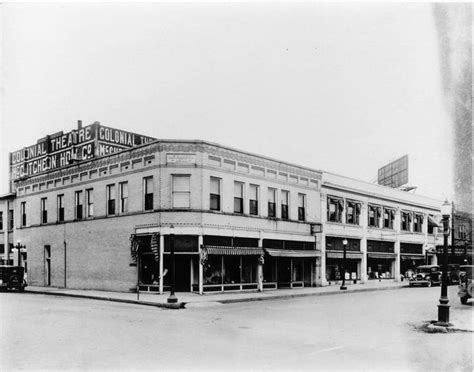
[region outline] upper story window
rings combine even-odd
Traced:
[[[219,178],[214,177],[210,177],[210,208],[211,210],[220,211],[221,209],[221,179]]]
[[[466,226],[462,224],[460,225],[459,226],[459,235],[458,233],[459,239],[465,240],[467,237],[466,230]]]
[[[330,197],[327,198],[328,210],[328,215],[327,217],[328,221],[337,222],[342,222],[342,217],[344,206],[344,200],[340,198]]]
[[[433,215],[428,215],[428,225],[427,230],[428,234],[434,234],[434,229],[437,225]]]
[[[268,217],[276,217],[276,189],[272,188],[268,188]]]
[[[86,192],[86,206],[87,204],[86,215],[88,217],[93,217],[94,213],[94,210],[93,189],[87,189]]]
[[[373,227],[380,227],[381,208],[382,207],[373,205],[369,205],[368,208],[368,226]]]
[[[256,185],[252,185],[251,183],[249,191],[249,213],[252,215],[258,215],[259,206],[258,205],[258,201],[259,187]]]
[[[75,219],[80,220],[83,218],[83,192],[81,191],[76,191],[75,194]]]
[[[26,226],[26,202],[21,202],[21,226]]]
[[[306,195],[304,194],[298,194],[298,220],[301,221],[305,221],[306,219]]]
[[[4,212],[0,211],[0,230],[3,230],[3,213]]]
[[[46,224],[47,222],[47,198],[41,198],[41,222],[42,224]]]
[[[116,198],[115,191],[115,184],[111,184],[106,186],[107,196],[107,215],[113,215],[116,213],[115,210],[115,202]]]
[[[244,184],[240,182],[235,181],[234,184],[234,212],[242,214],[243,212],[243,203],[244,191],[243,193]]]
[[[14,210],[10,209],[9,212],[9,230],[13,230],[14,226]]]
[[[416,213],[414,217],[413,230],[415,232],[422,232],[423,219],[423,215],[421,214]]]
[[[124,213],[128,212],[128,182],[122,182],[119,184],[120,202],[120,213]]]
[[[65,217],[64,206],[64,195],[62,194],[57,196],[57,218],[58,222],[63,222]]]
[[[289,217],[289,191],[283,190],[281,190],[281,218],[284,219],[288,219]]]
[[[172,175],[172,208],[190,208],[190,175]]]
[[[143,180],[143,185],[144,205],[144,210],[153,210],[153,177],[151,176],[149,177],[145,177]]]
[[[361,203],[356,201],[352,201],[348,200],[347,202],[346,223],[351,224],[359,225],[360,221],[361,205]]]
[[[384,228],[386,228],[393,229],[394,225],[395,215],[395,210],[387,208],[384,208],[383,210],[384,216],[383,214],[384,222]]]
[[[412,213],[410,212],[406,212],[402,211],[401,214],[401,230],[406,231],[411,231],[411,227]]]

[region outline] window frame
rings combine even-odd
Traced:
[[[259,185],[254,184],[250,184],[249,187],[249,214],[258,216],[259,214]],[[255,191],[255,195],[252,195],[253,191]],[[257,199],[252,199],[250,198],[254,197]]]
[[[423,219],[423,214],[419,213],[414,213],[413,224],[413,232],[422,233],[424,218]]]
[[[222,183],[222,179],[217,177],[211,176],[210,179],[210,196],[209,203],[210,201],[209,209],[213,211],[221,211],[221,195]],[[213,193],[213,186],[212,188],[213,182],[217,183],[218,190],[218,194]],[[213,200],[216,204],[216,207],[213,207]]]
[[[281,194],[280,192],[281,198],[280,208],[281,214],[281,219],[285,220],[289,220],[289,212],[290,206],[289,208],[290,198],[290,191],[288,190],[281,190]],[[284,193],[286,196],[286,198],[283,197]],[[284,204],[285,198],[286,200],[286,204]]]
[[[267,213],[268,217],[272,218],[276,218],[277,216],[276,204],[277,198],[277,190],[276,188],[268,187],[268,208]],[[271,200],[270,196],[272,192],[273,194],[273,202],[269,201]],[[273,208],[273,213],[271,213],[271,211]]]
[[[119,212],[120,214],[124,213],[128,213],[128,181],[124,181],[119,183]],[[124,190],[126,193],[125,197],[124,195]]]
[[[382,213],[383,221],[383,228],[388,229],[394,229],[395,215],[395,209],[387,207],[383,207]],[[385,215],[387,213],[388,218],[387,219]]]
[[[86,218],[90,218],[94,216],[94,208],[93,192],[93,188],[90,188],[85,190],[86,206]]]
[[[189,174],[172,174],[171,177],[172,177],[171,184],[171,203],[172,209],[190,209],[191,207],[191,175]],[[176,191],[175,189],[175,185],[174,181],[179,178],[186,179],[187,177],[188,181],[188,191],[181,191],[183,190]],[[176,196],[180,195],[187,195],[188,206],[175,206],[175,196]]]
[[[372,204],[368,204],[367,217],[368,215],[368,227],[377,228],[381,228],[381,224],[380,222],[382,214],[382,208],[380,205]],[[374,211],[374,217],[371,217],[371,211]],[[372,218],[374,219],[374,223],[370,223]]]
[[[234,208],[233,206],[234,213],[239,214],[244,214],[244,196],[245,198],[244,187],[245,183],[238,181],[234,181]],[[241,197],[237,196],[236,195],[236,186],[239,184],[241,193]],[[236,207],[238,204],[239,208],[237,209]]]
[[[21,202],[20,207],[21,221],[21,225],[22,227],[26,226],[26,221],[27,223],[26,217],[27,219],[26,212],[26,201],[22,201],[24,202]]]
[[[143,177],[143,210],[146,211],[150,211],[154,210],[154,177],[152,176],[145,176],[147,177]],[[149,187],[151,190],[151,192],[149,192]]]
[[[75,207],[75,220],[82,220],[84,216],[84,207],[82,190],[76,190],[74,194],[75,199],[74,203]]]
[[[307,204],[306,198],[306,194],[300,193],[298,193],[298,221],[302,221],[302,222],[306,221],[306,202]],[[300,202],[302,199],[302,205],[299,204],[301,204]],[[299,198],[302,197],[301,199]]]
[[[115,200],[116,202],[116,197],[115,192],[116,194],[115,186],[117,185],[113,184],[108,184],[110,185],[106,185],[106,215],[108,216],[112,216],[116,215],[116,209],[115,207],[116,205]],[[111,194],[113,194],[113,198],[111,198]]]
[[[40,209],[41,213],[40,214],[41,224],[46,224],[47,222],[47,197],[44,197],[40,199]]]
[[[342,218],[344,210],[345,201],[344,198],[335,196],[329,196],[328,194],[327,201],[327,221],[329,222],[342,223]],[[331,206],[334,206],[334,211],[331,211]]]

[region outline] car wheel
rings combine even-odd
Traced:
[[[462,304],[466,304],[468,300],[469,297],[468,296],[464,296],[460,298]]]

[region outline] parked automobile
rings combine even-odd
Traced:
[[[460,268],[459,264],[450,264],[448,267],[448,273],[447,271],[448,280],[448,284],[450,285],[455,284],[459,284],[459,280]]]
[[[25,274],[24,267],[20,266],[12,266],[0,265],[0,290],[5,291],[11,289],[16,289],[23,292],[27,284],[25,278]]]
[[[462,304],[466,304],[469,298],[472,298],[473,292],[473,281],[472,283],[474,265],[460,265],[460,283],[458,287],[459,291],[458,290],[458,295]]]
[[[440,285],[442,278],[442,273],[438,265],[421,265],[423,266],[418,266],[416,270],[416,274],[410,279],[409,286],[412,287],[416,285],[431,287],[433,285]]]

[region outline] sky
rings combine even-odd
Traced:
[[[162,139],[201,139],[289,162],[370,182],[376,179],[378,167],[409,153],[409,185],[417,186],[416,193],[439,199],[453,198],[452,124],[443,101],[438,44],[432,5],[427,3],[328,3],[324,4],[242,3],[181,3],[87,3],[1,4],[2,103],[0,133],[0,194],[8,192],[8,153],[33,144],[47,134],[75,129],[79,119],[85,125],[98,121],[105,125]]]

